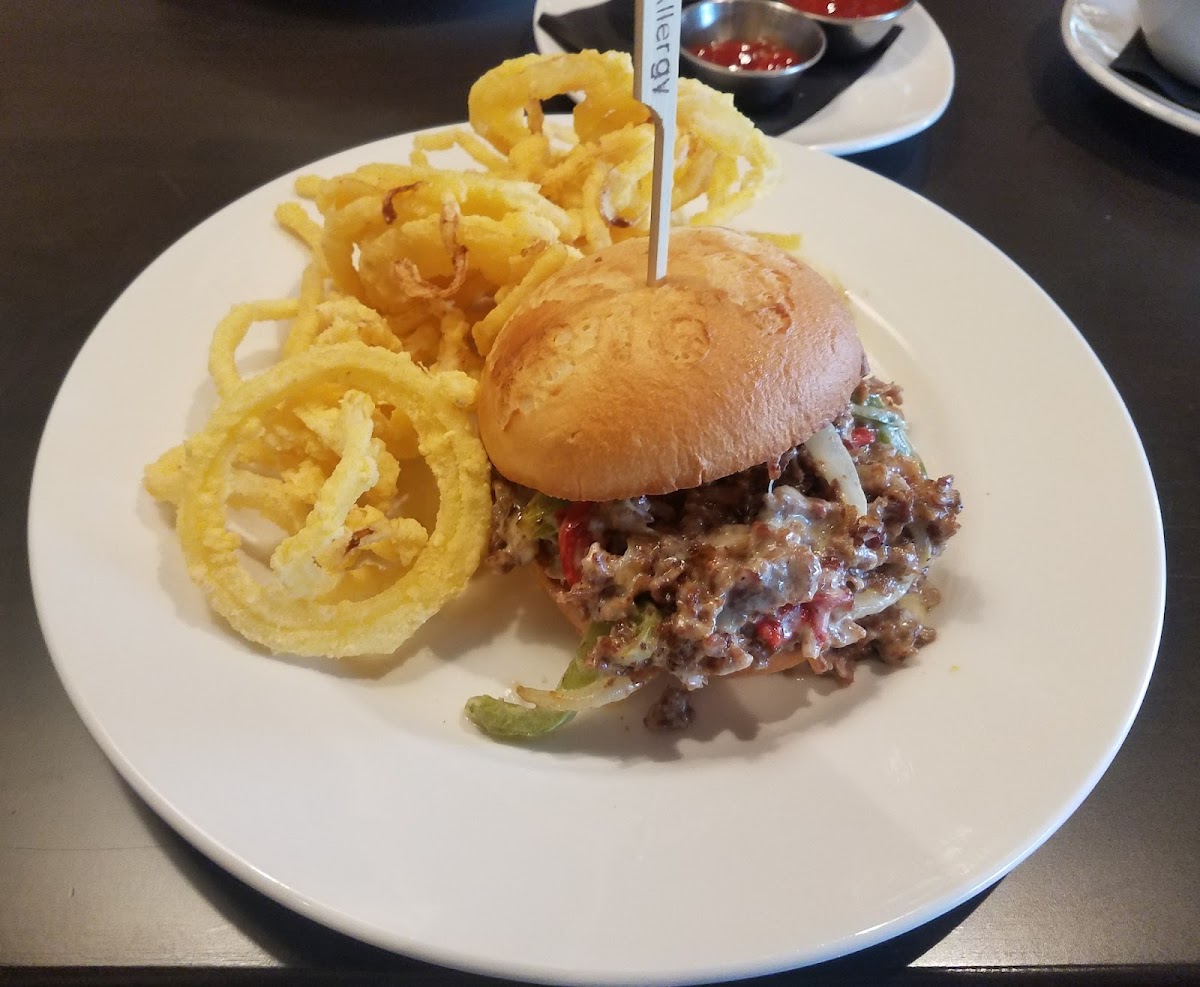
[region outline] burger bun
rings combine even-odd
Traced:
[[[478,412],[481,438],[495,468],[511,481],[571,501],[599,501],[660,494],[696,486],[767,461],[808,438],[845,408],[866,367],[863,350],[843,296],[805,263],[760,238],[722,228],[678,228],[671,235],[667,278],[657,286],[646,285],[647,240],[629,239],[571,264],[536,287],[503,327],[487,357],[480,385]]]

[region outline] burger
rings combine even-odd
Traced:
[[[480,435],[494,468],[494,503],[488,562],[497,571],[532,566],[560,610],[585,634],[579,653],[557,689],[516,688],[528,705],[506,704],[512,717],[529,707],[542,713],[538,733],[579,710],[612,702],[650,685],[660,690],[644,721],[652,728],[683,728],[694,718],[692,695],[718,677],[782,671],[800,665],[849,683],[857,660],[872,656],[899,663],[935,637],[926,615],[936,596],[926,584],[927,567],[957,529],[961,502],[950,475],[931,479],[909,443],[899,388],[869,376],[864,352],[843,295],[806,264],[760,238],[720,228],[681,228],[672,234],[668,277],[659,286],[646,285],[647,241],[630,239],[574,263],[536,288],[504,326],[485,362],[478,403]]]

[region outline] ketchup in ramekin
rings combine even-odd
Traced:
[[[826,35],[830,55],[836,58],[853,58],[869,53],[890,36],[894,37],[898,23],[915,4],[915,0],[785,0],[786,4],[798,13],[820,24]]]
[[[751,40],[729,39],[693,46],[688,49],[691,53],[704,60],[727,69],[745,71],[772,71],[786,68],[799,62],[799,56],[793,49],[765,40]]]

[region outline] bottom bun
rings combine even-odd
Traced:
[[[586,632],[588,621],[584,612],[577,606],[571,605],[567,598],[567,593],[561,587],[558,581],[551,578],[540,565],[535,563],[532,567],[538,581],[542,588],[580,635]]]

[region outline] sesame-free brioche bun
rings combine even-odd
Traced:
[[[767,461],[806,439],[843,410],[865,370],[864,354],[850,314],[840,294],[806,264],[759,238],[720,228],[682,228],[672,231],[667,278],[658,287],[646,285],[647,240],[630,239],[571,264],[534,289],[501,330],[487,358],[479,391],[478,414],[481,438],[496,470],[512,481],[568,500],[611,500],[694,487]]]

